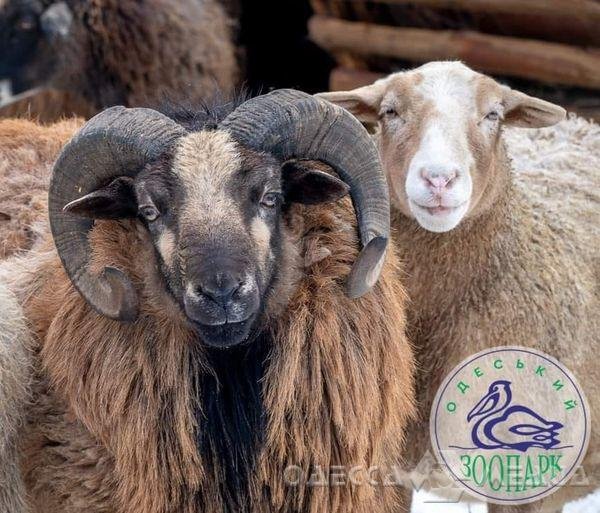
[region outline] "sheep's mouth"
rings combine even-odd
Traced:
[[[431,215],[445,215],[453,211],[459,207],[451,207],[438,206],[434,207],[425,207],[425,210]]]
[[[194,327],[203,343],[211,347],[224,349],[238,345],[250,341],[257,314],[255,314],[240,322],[227,322],[216,325],[208,325],[200,323],[196,321],[192,321]]]
[[[441,205],[431,206],[424,206],[417,203],[413,201],[410,202],[419,209],[427,213],[432,216],[445,216],[454,212],[465,206],[466,202],[464,202],[456,206],[445,206]]]

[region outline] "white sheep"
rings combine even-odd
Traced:
[[[409,297],[409,334],[415,344],[420,373],[416,383],[423,418],[413,426],[408,447],[413,448],[413,464],[428,448],[427,414],[441,379],[462,359],[488,347],[517,344],[537,348],[560,359],[580,379],[594,415],[600,412],[600,367],[597,363],[600,326],[600,127],[575,117],[565,121],[563,108],[506,87],[458,62],[433,62],[410,71],[397,73],[354,91],[325,93],[319,96],[347,108],[363,122],[377,125],[376,140],[392,192],[396,244],[406,264]],[[519,512],[537,510],[556,512],[573,496],[585,494],[597,487],[599,429],[594,429],[583,466],[592,483],[586,487],[564,487],[545,501],[517,507]],[[540,128],[557,124],[554,128],[530,132],[526,139],[522,130],[502,135],[504,127]],[[511,167],[504,141],[511,142],[515,165]],[[490,511],[513,511],[505,506],[490,505]]]

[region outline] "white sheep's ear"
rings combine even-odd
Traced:
[[[505,122],[507,125],[527,128],[539,128],[553,125],[565,119],[566,115],[566,110],[559,106],[538,98],[533,97],[504,86]]]
[[[350,91],[340,91],[321,93],[314,95],[318,98],[328,101],[341,107],[353,114],[360,122],[372,124],[378,121],[380,105],[386,88],[386,82],[384,78],[370,85],[361,87]]]
[[[67,37],[69,34],[71,29],[73,18],[71,10],[65,2],[58,2],[53,4],[44,11],[40,18],[40,25],[44,33],[50,38],[58,39]]]

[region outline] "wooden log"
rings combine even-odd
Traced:
[[[600,0],[344,0],[311,0],[315,14],[326,15],[351,21],[359,21],[391,25],[414,26],[436,29],[446,28],[476,30],[482,32],[565,43],[570,45],[589,46],[600,46]],[[426,19],[434,25],[424,26],[412,22]],[[443,20],[450,20],[451,26],[439,27]]]
[[[340,91],[349,90],[368,85],[376,81],[377,79],[382,78],[387,75],[367,71],[351,69],[343,67],[335,67],[330,74],[330,81],[329,86],[331,91]]]
[[[424,29],[392,27],[359,22],[350,22],[328,17],[314,16],[309,22],[309,34],[314,41],[328,51],[350,51],[359,55],[374,55],[418,62],[449,59],[459,59],[476,69],[489,73],[521,77],[551,83],[571,85],[589,88],[600,88],[600,49],[585,49],[562,44],[486,34],[468,31],[439,31]]]
[[[333,1],[331,0],[310,0],[310,5],[314,13],[318,15],[325,15],[337,17],[343,17],[346,12],[347,8],[346,2],[342,2],[338,0]]]
[[[596,0],[368,0],[373,2],[404,5],[406,4],[436,8],[454,9],[472,12],[537,15],[560,16],[573,17],[600,22],[600,3]]]

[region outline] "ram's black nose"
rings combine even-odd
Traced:
[[[242,276],[238,273],[232,272],[217,272],[213,273],[208,273],[199,280],[195,287],[195,291],[198,296],[204,296],[221,306],[225,307],[233,300],[235,295],[243,285],[244,281]]]
[[[260,306],[260,295],[256,279],[242,270],[220,266],[220,268],[206,268],[194,274],[192,279],[188,282],[184,296],[184,304],[186,315],[198,328],[203,340],[210,345],[232,345],[243,340],[249,331]]]

